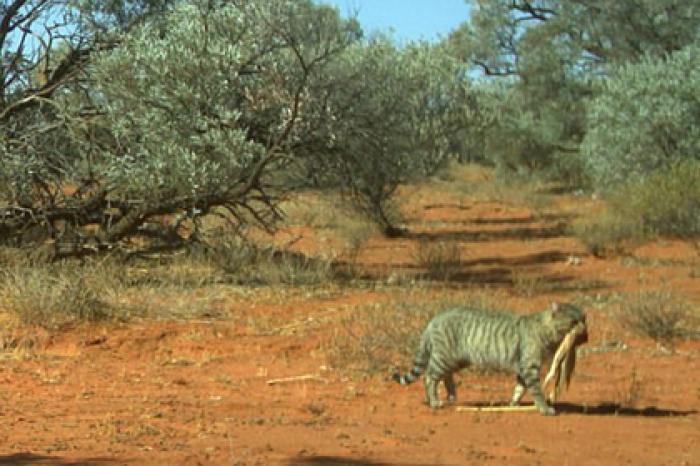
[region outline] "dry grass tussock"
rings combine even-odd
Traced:
[[[414,259],[418,267],[424,271],[424,277],[430,280],[443,281],[449,281],[460,271],[461,265],[461,253],[458,241],[433,241],[426,239],[420,239],[416,250],[414,254]]]
[[[569,231],[572,235],[577,237],[592,254],[598,257],[614,256],[622,253],[628,248],[642,241],[644,237],[639,218],[622,217],[608,207],[595,217],[583,217],[576,220],[569,226]]]
[[[354,261],[361,247],[371,235],[380,233],[378,227],[370,221],[339,194],[333,193],[326,193],[320,194],[308,192],[291,198],[283,203],[280,208],[285,214],[285,225],[311,227],[320,235],[328,234],[338,239],[336,246],[339,250],[335,251],[326,251],[332,255],[344,256]]]
[[[697,309],[679,296],[670,291],[643,291],[625,295],[620,298],[619,309],[615,315],[620,324],[640,335],[648,337],[663,345],[672,346],[674,341],[681,338],[700,338],[700,314]]]
[[[458,197],[466,196],[481,201],[500,202],[507,205],[529,207],[535,216],[542,214],[552,205],[553,197],[549,193],[552,189],[552,183],[538,179],[526,178],[514,175],[499,174],[492,168],[476,164],[463,164],[453,161],[444,168],[432,182],[440,184],[440,189],[448,193],[453,191]]]
[[[26,265],[16,264],[4,268],[0,274],[0,300],[4,312],[15,315],[20,323],[27,325],[34,325],[53,330],[61,329],[81,322],[128,318],[128,309],[117,305],[123,286],[118,273],[110,267],[103,264],[92,266],[68,262],[63,263]]]
[[[668,236],[686,238],[698,238],[700,234],[700,162],[692,159],[673,164],[643,177],[634,177],[622,184],[611,189],[606,195],[607,210],[597,217],[590,216],[582,218],[572,226],[572,233],[581,239],[592,253],[598,255],[614,254],[622,252],[627,246],[661,236]]]
[[[336,273],[330,260],[310,257],[277,249],[270,246],[258,246],[233,237],[222,236],[208,247],[167,256],[128,260],[116,257],[91,258],[50,263],[34,260],[23,252],[6,248],[0,249],[0,311],[22,325],[34,325],[53,330],[60,330],[83,322],[100,321],[125,321],[137,317],[165,318],[169,319],[216,318],[226,313],[222,305],[227,295],[243,288],[273,287],[288,286],[294,287],[325,286],[334,282]]]

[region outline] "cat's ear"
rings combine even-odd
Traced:
[[[554,301],[552,301],[550,307],[552,312],[555,313],[559,311],[560,307],[558,303]]]

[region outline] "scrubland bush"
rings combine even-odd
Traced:
[[[700,321],[700,314],[690,304],[671,292],[661,291],[648,291],[625,296],[621,303],[618,317],[619,321],[626,327],[641,335],[649,337],[660,343],[671,344],[678,338],[696,337],[700,336],[698,325]]]
[[[74,263],[57,263],[31,266],[19,265],[7,268],[0,273],[0,301],[4,310],[14,314],[21,323],[40,326],[48,329],[55,330],[85,322],[94,321],[122,319],[126,314],[116,306],[116,297],[122,287],[118,275],[111,269],[102,265],[87,266]]]
[[[327,183],[339,187],[352,203],[388,235],[400,234],[397,224],[401,221],[394,196],[399,185],[431,175],[448,161],[455,136],[458,132],[481,124],[481,116],[468,79],[459,75],[464,74],[464,65],[452,58],[439,45],[411,44],[399,49],[389,38],[378,35],[350,47],[337,62],[333,74],[340,84],[337,90],[329,95],[325,145],[320,150],[323,156],[312,159],[311,167],[317,173],[323,173]]]
[[[624,242],[633,242],[661,235],[681,237],[697,237],[700,233],[700,161],[692,160],[685,160],[676,162],[647,174],[632,177],[611,189],[607,196],[608,208],[598,217],[590,217],[574,223],[572,232],[580,237],[592,252],[599,254],[606,252],[620,252]]]
[[[663,57],[646,56],[637,61],[627,63],[613,69],[609,77],[598,81],[596,97],[592,99],[587,107],[587,132],[582,145],[582,151],[587,169],[594,181],[594,186],[601,190],[610,190],[624,181],[638,187],[650,182],[645,179],[655,170],[664,169],[685,160],[700,160],[700,128],[697,123],[700,112],[700,101],[697,97],[700,93],[700,45],[694,44]],[[695,171],[691,165],[678,165],[674,171],[664,173],[682,175],[683,167]],[[663,190],[658,190],[657,195],[665,194]],[[668,201],[677,201],[677,197]]]
[[[461,253],[459,243],[455,241],[445,240],[434,241],[426,239],[420,239],[414,256],[417,266],[423,270],[424,277],[431,280],[444,281],[448,281],[454,277],[460,270],[461,266]]]

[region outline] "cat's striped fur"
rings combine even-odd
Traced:
[[[517,404],[527,389],[540,413],[546,415],[553,415],[555,410],[544,401],[540,384],[540,368],[543,362],[551,357],[568,332],[576,328],[577,344],[584,343],[587,339],[586,317],[583,311],[574,305],[553,303],[551,308],[541,312],[525,315],[458,308],[446,311],[436,316],[431,320],[422,334],[412,369],[406,375],[394,374],[394,379],[401,384],[409,384],[424,374],[426,401],[433,409],[441,406],[437,393],[437,386],[440,381],[444,382],[448,396],[448,401],[453,402],[456,398],[456,388],[452,373],[468,366],[475,366],[505,370],[515,373],[517,381],[510,404]]]

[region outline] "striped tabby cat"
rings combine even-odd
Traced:
[[[510,404],[517,405],[527,388],[539,412],[544,415],[554,415],[555,411],[543,398],[540,383],[540,368],[544,360],[550,358],[569,331],[576,328],[576,345],[587,342],[586,318],[583,311],[574,305],[553,303],[551,308],[541,312],[525,315],[464,309],[459,308],[446,311],[434,317],[423,332],[411,371],[404,375],[397,373],[392,378],[402,385],[411,383],[423,373],[427,404],[436,409],[442,405],[437,395],[437,384],[444,380],[449,402],[454,402],[456,398],[456,388],[452,373],[468,366],[475,366],[506,370],[516,374],[517,380]]]

